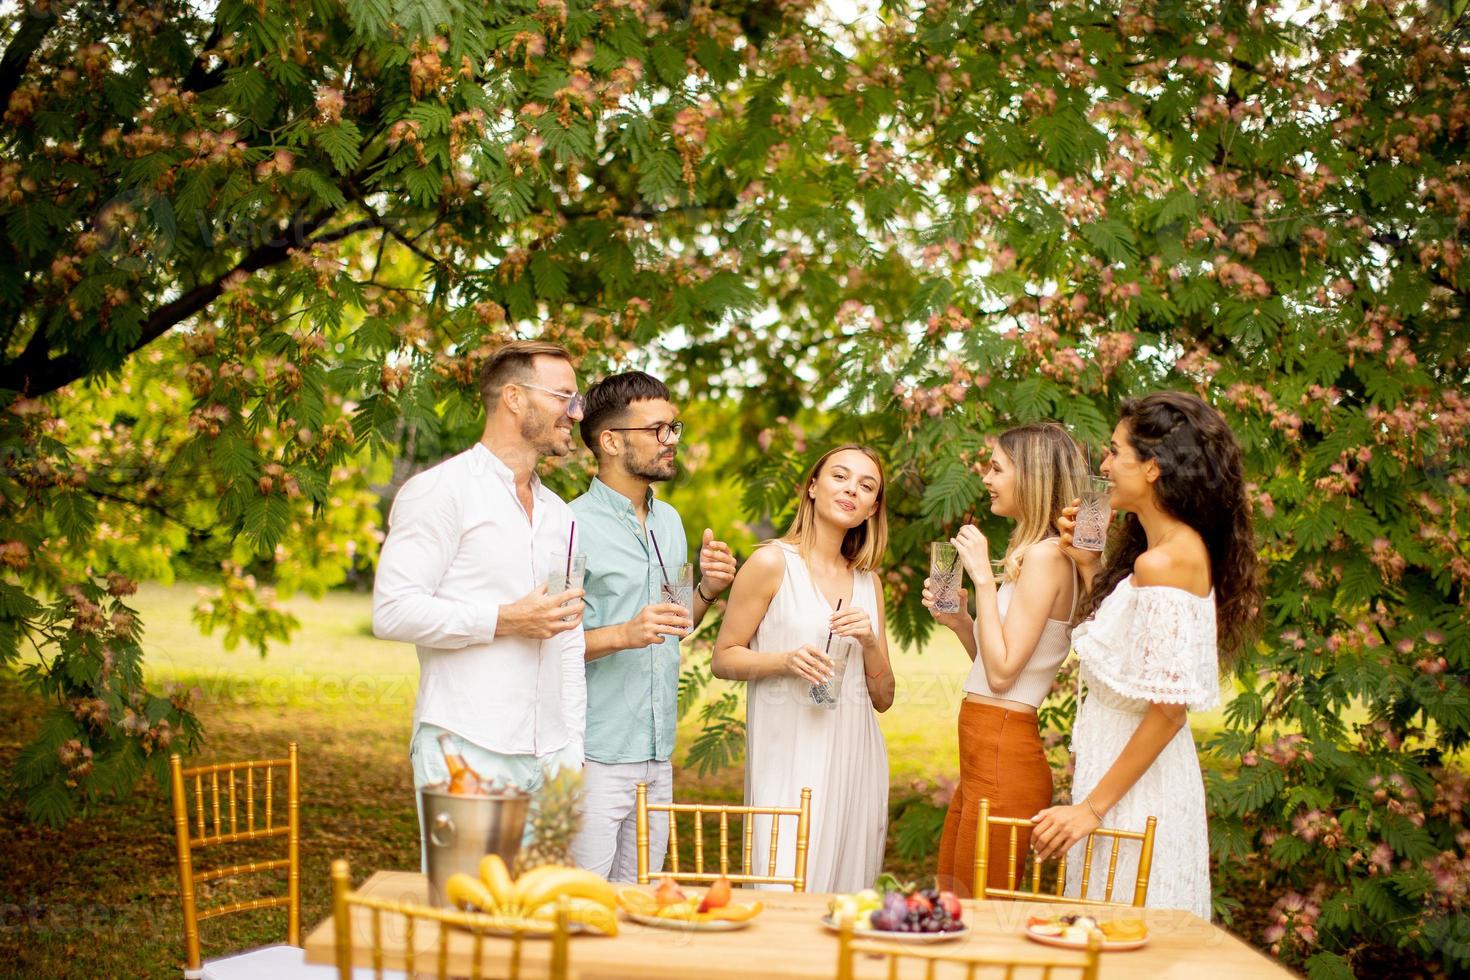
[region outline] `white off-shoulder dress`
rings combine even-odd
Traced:
[[[1093,618],[1077,626],[1072,637],[1087,692],[1080,706],[1071,739],[1075,765],[1072,800],[1082,802],[1112,766],[1140,724],[1149,703],[1183,704],[1191,711],[1206,711],[1219,704],[1220,694],[1214,592],[1203,598],[1180,588],[1135,585],[1131,577],[1123,581],[1102,601]],[[1211,909],[1208,834],[1203,780],[1193,735],[1187,723],[1170,741],[1149,768],[1105,816],[1106,827],[1143,831],[1148,816],[1158,817],[1147,906],[1185,909],[1209,920]],[[1087,897],[1131,903],[1140,847],[1127,841],[1120,852],[1112,896],[1104,896],[1111,841],[1095,847]],[[1080,896],[1085,840],[1068,853],[1067,894]]]

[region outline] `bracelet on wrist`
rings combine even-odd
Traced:
[[[708,604],[712,604],[717,601],[717,597],[709,597],[703,592],[702,582],[696,585],[696,593]]]
[[[1085,797],[1083,801],[1101,825],[1103,819],[1101,814],[1097,810],[1095,806],[1091,803],[1090,797]]]

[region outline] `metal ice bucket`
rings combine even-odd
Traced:
[[[454,795],[448,792],[447,783],[423,786],[419,791],[426,826],[427,864],[431,905],[449,907],[444,887],[451,875],[461,872],[477,878],[479,862],[487,854],[496,853],[510,866],[514,865],[520,847],[530,801],[528,794],[507,793],[490,796]]]

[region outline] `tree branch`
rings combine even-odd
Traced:
[[[221,74],[222,66],[212,71],[206,69],[205,64],[208,53],[218,44],[222,37],[222,29],[217,19],[209,35],[204,42],[189,71],[181,83],[181,90],[187,92],[201,92],[212,86]]]
[[[368,220],[372,226],[378,227],[416,255],[428,262],[433,266],[437,267],[443,264],[442,260],[423,250],[416,245],[414,239],[407,238],[364,202],[360,204],[370,217]]]
[[[209,528],[196,527],[170,511],[162,505],[149,501],[136,499],[91,485],[86,485],[83,489],[92,496],[101,499],[151,512],[185,530],[193,542],[208,540],[214,532]]]
[[[309,235],[331,218],[335,212],[327,211],[297,220],[289,238],[274,239],[256,247],[225,273],[184,293],[176,299],[154,310],[144,321],[139,339],[119,358],[119,362],[152,342],[182,321],[201,311],[222,294],[228,281],[241,274],[249,274],[282,262],[293,248],[310,247]],[[4,366],[4,376],[0,378],[0,387],[22,392],[33,398],[48,394],[86,375],[99,366],[90,358],[73,351],[53,360],[48,358],[49,348],[43,328],[39,329],[21,356]]]
[[[375,219],[363,219],[318,236],[307,243],[308,247],[312,245],[339,241],[361,232],[381,227]]]
[[[32,57],[57,20],[55,13],[49,8],[43,13],[31,12],[27,4],[26,18],[0,60],[0,110],[8,105],[10,98],[22,79]]]

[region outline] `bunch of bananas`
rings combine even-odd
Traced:
[[[535,867],[513,880],[503,860],[497,854],[488,854],[480,862],[478,879],[463,873],[453,874],[446,883],[446,895],[451,904],[460,909],[476,911],[500,918],[533,932],[549,932],[554,926],[559,905],[565,900],[571,922],[593,932],[609,936],[617,935],[616,897],[612,886],[598,875],[578,868],[555,865]]]

